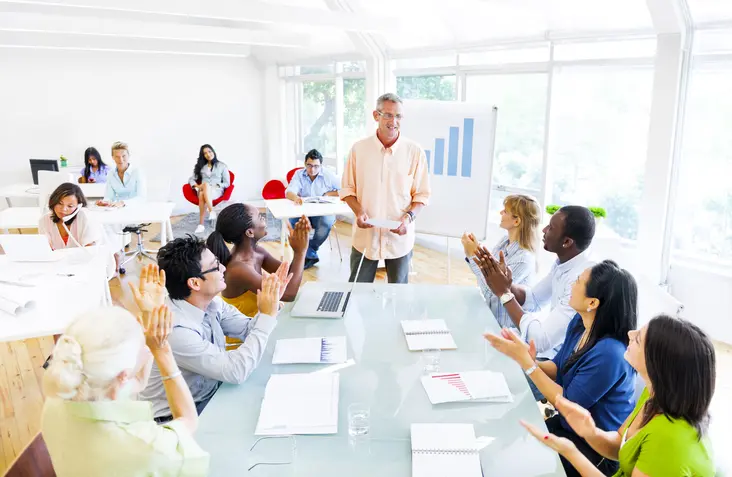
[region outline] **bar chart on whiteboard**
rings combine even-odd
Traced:
[[[401,134],[419,144],[424,151],[430,179],[431,195],[428,206],[421,212],[415,224],[416,232],[451,237],[460,237],[464,231],[472,231],[479,240],[485,237],[491,188],[495,132],[498,110],[490,105],[458,102],[411,100],[404,103],[405,118],[400,125]]]

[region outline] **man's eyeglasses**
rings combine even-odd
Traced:
[[[404,117],[403,116],[402,114],[398,114],[394,115],[390,113],[385,113],[381,111],[377,110],[377,113],[382,117],[387,120],[391,120],[397,118],[395,119],[400,120]]]
[[[220,271],[220,263],[218,259],[216,261],[216,265],[213,267],[207,270],[201,272],[200,276],[201,278],[205,278],[204,275],[217,271]]]
[[[319,164],[305,164],[305,167],[309,169],[318,169],[322,166]]]

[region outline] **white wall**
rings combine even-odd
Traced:
[[[168,177],[171,184],[167,196],[181,206],[187,205],[181,194],[181,187],[191,173],[201,144],[210,143],[236,175],[235,197],[239,199],[257,198],[260,194],[266,171],[263,147],[262,71],[254,60],[240,58],[111,52],[75,51],[0,48],[0,184],[31,180],[28,158],[58,158],[62,153],[73,163],[82,163],[85,147],[96,146],[106,162],[111,163],[110,146],[116,140],[127,141],[131,150],[131,161],[144,167],[148,172],[150,188],[161,177]]]

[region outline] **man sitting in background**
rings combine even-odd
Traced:
[[[322,156],[316,149],[312,149],[305,155],[305,168],[295,172],[286,190],[286,197],[300,206],[303,202],[303,198],[329,196],[338,198],[340,188],[338,179],[329,171],[323,168],[322,161]],[[333,215],[308,218],[314,230],[314,234],[309,242],[305,262],[304,269],[312,268],[319,260],[317,251],[327,238],[337,218]],[[290,219],[293,228],[300,218]]]

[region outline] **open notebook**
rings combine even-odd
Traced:
[[[445,477],[449,476],[462,477],[482,477],[481,464],[473,424],[451,424],[439,423],[437,424],[411,424],[412,477]]]
[[[422,378],[422,383],[432,404],[467,401],[474,402],[492,402],[501,403],[512,402],[513,398],[503,374],[499,372],[487,371],[470,371],[459,373],[439,373],[427,375]]]
[[[410,351],[418,351],[428,349],[458,349],[453,337],[444,320],[438,319],[431,320],[408,320],[400,321],[406,338],[408,347]]]

